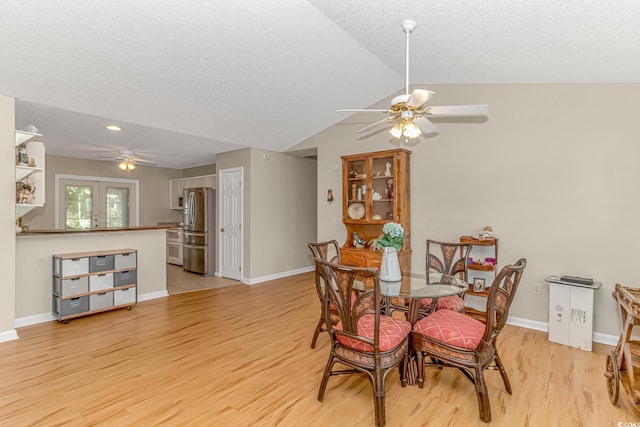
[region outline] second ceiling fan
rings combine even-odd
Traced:
[[[388,116],[357,131],[358,133],[367,132],[381,125],[395,123],[389,132],[396,138],[404,137],[408,140],[415,138],[423,134],[431,134],[438,133],[438,128],[426,117],[443,117],[488,116],[489,110],[488,105],[437,106],[426,106],[425,104],[435,92],[422,89],[414,89],[409,95],[409,36],[416,27],[416,22],[412,20],[403,20],[402,28],[406,35],[406,64],[405,73],[406,77],[405,94],[392,98],[390,109],[346,109],[336,110],[340,112],[376,112],[389,114]]]

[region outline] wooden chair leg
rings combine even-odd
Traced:
[[[416,354],[417,370],[418,376],[417,380],[418,386],[419,388],[423,388],[424,382],[424,359],[423,352],[421,351],[417,351]]]
[[[312,339],[311,348],[315,349],[317,339],[319,335],[323,330],[324,320],[324,316],[321,315],[318,323],[314,332],[314,334]]]
[[[318,394],[318,399],[321,403],[323,401],[324,395],[328,381],[329,377],[331,376],[331,372],[334,364],[335,363],[333,353],[331,353],[326,366],[321,383]]]
[[[484,371],[481,367],[476,367],[475,371],[474,380],[478,402],[479,408],[479,415],[481,420],[487,423],[491,421],[491,411],[489,398],[485,380],[484,375]]]
[[[496,350],[495,359],[496,367],[497,367],[501,374],[506,391],[510,394],[512,394],[512,390],[508,376],[506,371]]]
[[[399,373],[402,387],[406,387],[407,383],[408,363],[408,357],[409,356],[405,355],[402,360],[399,366]]]
[[[375,421],[377,427],[381,427],[386,424],[385,403],[384,377],[379,370],[374,370],[372,374],[375,404]]]

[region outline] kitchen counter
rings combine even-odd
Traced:
[[[84,234],[102,232],[116,232],[133,231],[156,230],[162,230],[176,228],[175,224],[170,225],[141,226],[118,228],[101,228],[79,229],[48,229],[24,231],[16,234],[17,237],[25,236],[42,235],[65,234]]]

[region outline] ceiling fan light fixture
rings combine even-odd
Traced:
[[[403,130],[403,122],[399,122],[390,129],[389,132],[392,136],[398,139],[402,136]]]
[[[121,161],[118,166],[121,170],[125,171],[129,171],[135,169],[136,167],[137,166],[133,163],[129,161]]]
[[[411,139],[416,138],[422,134],[421,130],[413,121],[409,121],[404,125],[403,134],[405,137]]]

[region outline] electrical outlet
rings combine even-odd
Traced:
[[[539,283],[534,283],[533,292],[534,295],[540,295],[541,293],[541,284]]]

